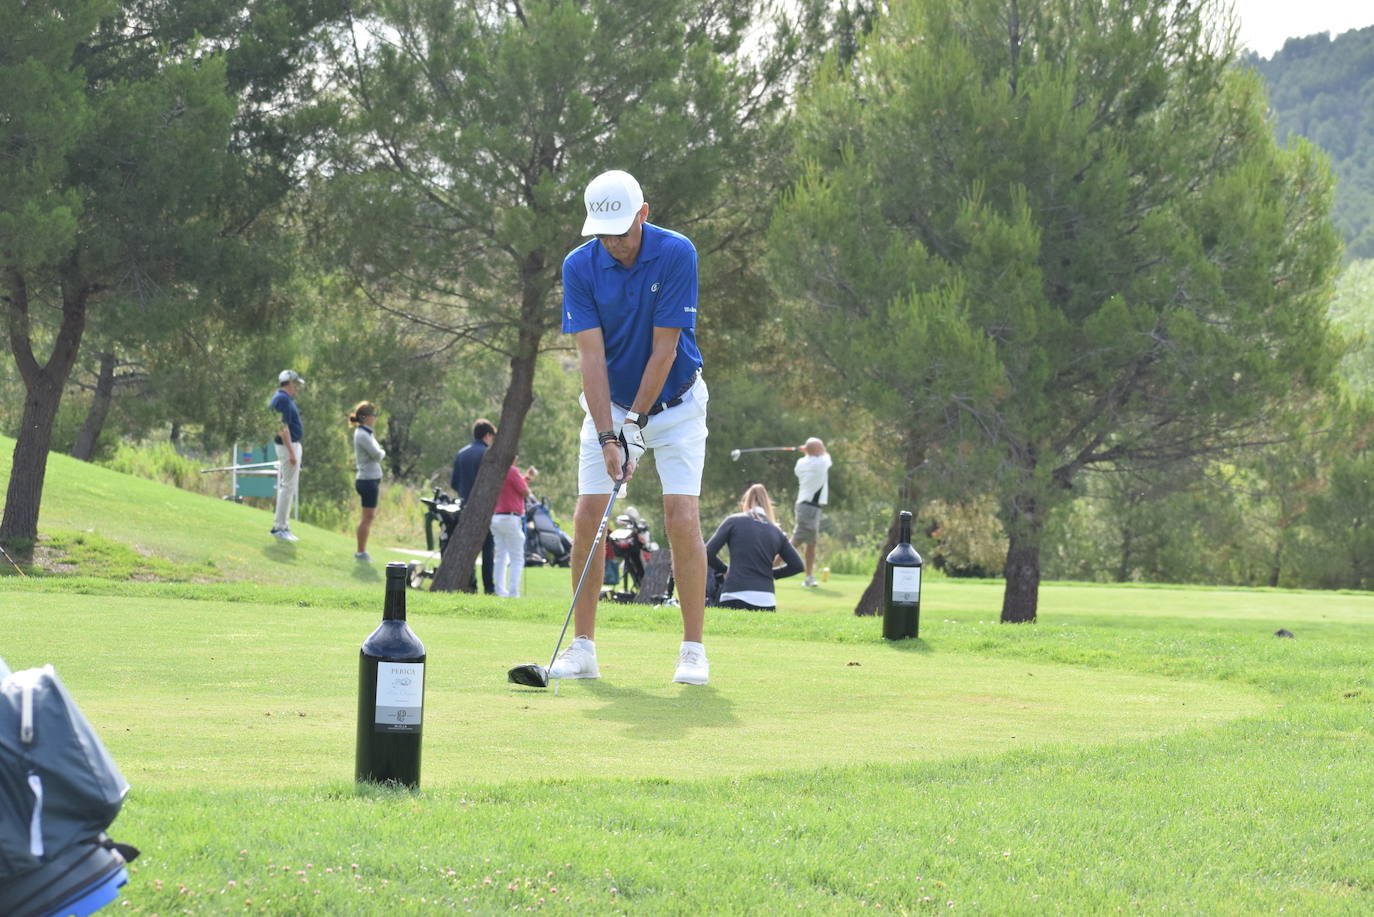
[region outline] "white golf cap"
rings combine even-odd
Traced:
[[[600,174],[589,183],[584,195],[587,216],[582,229],[582,235],[619,235],[629,230],[644,203],[644,199],[640,186],[634,177],[625,171],[612,170]]]
[[[279,383],[295,382],[303,384],[305,381],[296,371],[288,369],[282,371],[279,375]]]

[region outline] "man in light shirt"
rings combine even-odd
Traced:
[[[798,480],[798,495],[795,507],[796,524],[790,540],[793,545],[802,549],[806,576],[803,585],[807,587],[817,587],[814,571],[816,546],[822,515],[822,507],[828,503],[828,474],[832,460],[820,438],[811,437],[798,449],[804,454],[796,462],[794,472]]]

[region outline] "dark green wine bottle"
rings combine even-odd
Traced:
[[[899,542],[886,557],[885,562],[883,635],[885,639],[894,640],[918,637],[919,624],[922,558],[910,543],[912,512],[901,510]]]
[[[419,788],[426,650],[406,621],[406,586],[407,564],[389,563],[386,568],[383,621],[363,643],[360,650],[356,764],[355,780],[399,784]]]

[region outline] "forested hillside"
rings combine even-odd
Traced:
[[[1374,258],[1374,26],[1331,37],[1324,33],[1289,40],[1272,58],[1262,60],[1252,55],[1249,62],[1264,76],[1276,118],[1276,131],[1281,142],[1292,133],[1308,138],[1329,153],[1338,181],[1332,216],[1346,239],[1348,258]]]

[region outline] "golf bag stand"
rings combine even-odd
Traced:
[[[115,819],[129,788],[109,754],[51,666],[11,673],[0,659],[0,913],[10,917],[84,917],[112,902],[129,879],[125,865],[139,854],[135,848],[112,842],[104,832]]]

